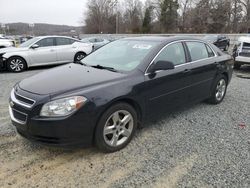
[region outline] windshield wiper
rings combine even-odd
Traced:
[[[117,70],[112,67],[108,67],[100,65],[93,65],[95,66],[91,66],[91,67],[99,69],[103,69],[108,70],[114,72],[119,72]]]
[[[86,66],[88,65],[80,61],[76,61],[73,63],[82,65]]]

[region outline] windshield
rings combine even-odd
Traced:
[[[40,39],[41,38],[36,37],[36,38],[29,39],[29,40],[21,44],[19,47],[28,47]]]
[[[88,56],[81,61],[83,63],[87,65],[94,66],[98,65],[113,68],[119,71],[131,71],[137,67],[146,56],[159,42],[145,41],[122,40],[121,40],[119,40],[111,43],[101,48]]]
[[[217,36],[215,35],[209,35],[204,37],[205,40],[209,40],[213,41],[217,40]]]

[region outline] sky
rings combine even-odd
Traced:
[[[11,23],[15,22],[34,23],[44,23],[64,25],[77,26],[84,25],[84,11],[86,11],[86,5],[89,0],[0,0],[0,23]],[[117,0],[121,2],[125,0]],[[144,2],[147,0],[141,0]]]
[[[36,23],[46,23],[64,25],[78,26],[83,25],[84,16],[83,15],[84,10],[86,10],[86,4],[88,0],[0,0],[0,23],[11,23],[15,22]]]

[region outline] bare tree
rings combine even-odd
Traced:
[[[114,33],[115,31],[115,5],[116,1],[114,0],[89,0],[87,6],[88,10],[86,14],[86,20],[85,18],[86,28],[86,32],[89,33]]]
[[[125,10],[124,19],[125,23],[127,26],[127,32],[132,33],[139,33],[141,29],[142,21],[143,17],[142,10],[142,2],[139,0],[129,0],[131,1],[126,1],[125,4],[126,12]]]
[[[249,34],[250,32],[250,0],[241,0],[241,3],[243,7],[243,9],[245,16],[245,23],[247,28],[246,29]]]

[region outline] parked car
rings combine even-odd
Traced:
[[[11,47],[15,46],[15,41],[13,40],[2,37],[0,37],[0,49],[3,48]]]
[[[215,46],[197,39],[172,37],[138,37],[118,40],[111,43],[92,53],[77,64],[69,64],[45,71],[18,83],[11,92],[9,112],[13,123],[16,127],[18,133],[31,140],[56,146],[79,146],[95,144],[100,149],[106,152],[113,152],[122,149],[131,141],[138,124],[142,125],[151,117],[161,112],[171,111],[175,108],[188,104],[206,100],[213,104],[218,104],[222,102],[225,96],[228,85],[231,79],[233,62],[231,56],[222,52]]]
[[[92,43],[94,47],[93,50],[96,50],[100,48],[109,43],[110,43],[110,41],[106,39],[99,37],[92,37],[88,38],[85,38],[81,40],[83,43]]]
[[[92,44],[85,44],[75,39],[69,37],[55,36],[47,36],[43,37],[36,37],[29,40],[23,43],[17,48],[12,48],[0,49],[0,67],[6,68],[10,71],[15,72],[20,72],[25,70],[30,67],[37,66],[67,63],[80,60],[90,53],[92,52]]]
[[[241,66],[245,64],[250,64],[250,37],[240,37],[238,40],[238,41],[234,47],[233,52],[233,56],[235,61],[234,66],[235,69],[240,69]]]
[[[208,35],[203,38],[204,40],[213,44],[219,48],[225,50],[223,51],[228,51],[230,44],[230,39],[227,37],[223,35]]]

